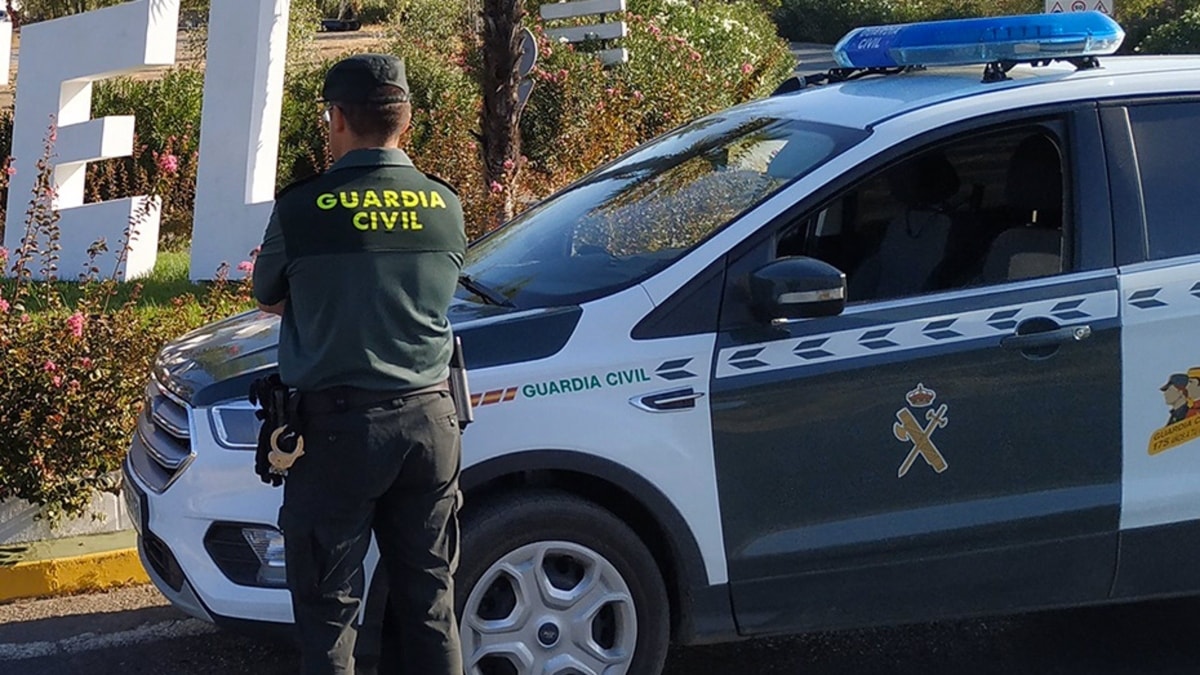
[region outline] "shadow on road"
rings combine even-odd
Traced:
[[[1200,642],[1193,638],[1200,621],[1200,601],[1190,599],[983,619],[761,639],[732,644],[673,649],[663,675],[1193,675],[1200,672]],[[65,653],[0,663],[0,672],[27,675],[86,673],[90,675],[208,675],[283,675],[298,672],[298,659],[294,647],[256,637],[217,632],[73,653]],[[102,625],[104,631],[181,621],[182,615],[169,607],[149,607],[112,614],[98,613],[20,621],[0,625],[0,644],[36,640],[38,635],[78,635]]]
[[[101,631],[109,634],[134,630],[140,627],[170,621],[181,621],[188,618],[174,608],[163,606],[120,611],[77,614],[10,621],[0,624],[0,645],[7,645],[58,641],[64,636],[74,636]]]
[[[1192,599],[1041,613],[1016,617],[961,621],[755,640],[736,644],[674,650],[664,675],[718,675],[748,673],[771,675],[1190,675],[1200,672],[1200,643],[1194,639],[1200,620],[1200,601]]]

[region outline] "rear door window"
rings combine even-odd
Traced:
[[[1197,182],[1197,169],[1200,165],[1200,101],[1133,105],[1129,110],[1146,212],[1148,251],[1151,259],[1161,259],[1200,253],[1200,186]]]
[[[777,257],[804,255],[824,260],[846,272],[851,302],[881,300],[1054,275],[1070,270],[1066,257],[1070,198],[1064,182],[1065,143],[1048,126],[1022,125],[973,134],[922,151],[850,188],[814,215],[780,234]]]

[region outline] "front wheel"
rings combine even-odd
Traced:
[[[456,603],[460,619],[466,675],[656,675],[661,672],[668,645],[669,609],[662,577],[656,563],[637,535],[610,512],[592,503],[564,493],[539,492],[496,500],[464,515],[462,530],[462,562],[456,578]]]

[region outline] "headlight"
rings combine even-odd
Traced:
[[[257,439],[261,422],[255,415],[255,409],[247,402],[225,404],[215,407],[209,411],[215,437],[219,444],[226,448],[237,449],[255,449],[257,445]]]

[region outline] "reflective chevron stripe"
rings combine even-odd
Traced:
[[[716,369],[716,379],[768,372],[781,369],[800,368],[861,357],[926,349],[934,350],[949,345],[985,339],[999,339],[1013,332],[1021,321],[1034,317],[1050,317],[1064,325],[1115,319],[1118,315],[1118,292],[1103,291],[1073,297],[1049,299],[1021,305],[998,306],[959,313],[821,334],[809,335],[750,345],[742,345],[721,350]]]

